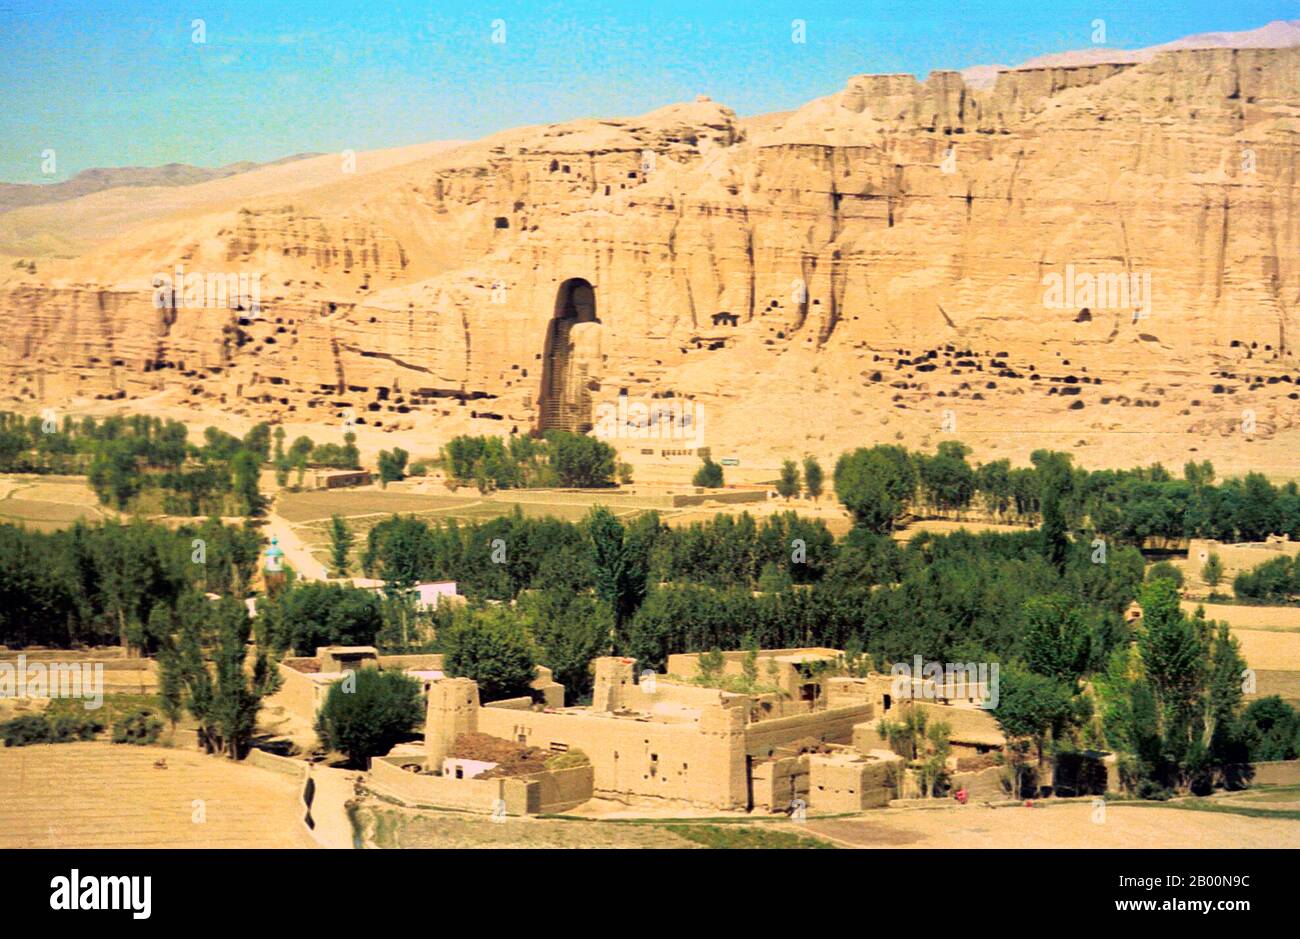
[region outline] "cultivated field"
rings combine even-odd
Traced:
[[[1207,619],[1226,622],[1235,630],[1244,629],[1300,632],[1300,606],[1288,605],[1256,605],[1200,603],[1193,601],[1183,601],[1182,608],[1190,614],[1199,606],[1203,606]]]
[[[1300,702],[1300,607],[1287,605],[1262,606],[1235,604],[1202,604],[1209,620],[1227,622],[1248,666],[1256,671],[1257,696],[1278,695],[1294,705]],[[1185,600],[1182,608],[1190,614],[1199,604]]]
[[[297,781],[271,772],[190,751],[89,742],[0,749],[0,848],[178,847],[263,848],[311,847],[315,844],[303,827]],[[202,800],[203,821],[196,821],[197,800]],[[154,767],[157,760],[166,760],[166,769]]]
[[[35,530],[51,531],[69,527],[79,519],[90,522],[113,515],[99,506],[97,498],[84,477],[22,475],[0,477],[0,523],[20,524]]]
[[[595,505],[604,505],[624,521],[655,507],[653,499],[635,499],[605,491],[577,492],[506,490],[483,496],[472,488],[455,495],[442,492],[421,492],[405,486],[385,490],[370,488],[328,491],[284,492],[277,496],[273,512],[290,525],[314,559],[328,565],[331,517],[336,514],[346,517],[356,539],[353,554],[354,563],[363,549],[370,529],[394,514],[414,515],[429,522],[454,520],[462,524],[487,521],[517,511],[527,518],[553,517],[572,522],[581,521]],[[675,511],[659,509],[661,516],[670,519]]]

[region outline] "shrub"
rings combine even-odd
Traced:
[[[156,742],[163,728],[163,723],[151,710],[140,708],[122,715],[113,727],[112,742],[142,745],[147,745]]]
[[[1241,724],[1252,761],[1292,760],[1300,754],[1300,713],[1277,695],[1273,695],[1254,700],[1245,709],[1241,718]]]
[[[558,771],[578,767],[590,765],[590,758],[581,750],[575,748],[568,751],[554,754],[548,757],[545,762],[545,768],[549,771]]]
[[[6,747],[46,743],[62,743],[77,740],[92,740],[104,727],[103,723],[92,717],[76,714],[57,714],[51,717],[42,714],[20,716],[0,726],[0,734]]]
[[[1215,587],[1219,585],[1223,575],[1223,566],[1217,553],[1211,553],[1203,567],[1201,573],[1202,580],[1210,587]]]
[[[104,725],[102,721],[83,713],[84,714],[58,714],[49,718],[51,730],[51,742],[57,743],[68,742],[75,740],[85,741],[94,739],[97,734],[104,730]]]
[[[1171,798],[1172,792],[1155,781],[1144,777],[1138,783],[1136,793],[1141,800],[1167,801]]]
[[[6,747],[24,746],[32,744],[52,742],[52,729],[47,719],[42,715],[24,715],[0,725],[0,731]]]
[[[1153,565],[1146,574],[1146,581],[1150,583],[1157,579],[1171,580],[1177,588],[1182,588],[1184,581],[1182,571],[1167,561],[1162,561]]]
[[[1279,557],[1265,562],[1250,570],[1242,572],[1234,579],[1233,590],[1238,597],[1259,600],[1284,601],[1300,592],[1300,578],[1297,574],[1297,567],[1289,558]]]

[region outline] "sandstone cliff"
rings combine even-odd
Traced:
[[[368,426],[415,428],[429,442],[451,434],[590,424],[591,407],[618,396],[688,398],[708,407],[707,446],[761,460],[896,439],[915,444],[953,433],[992,455],[1020,456],[1037,446],[1095,447],[1095,464],[1195,458],[1216,440],[1221,462],[1285,466],[1300,416],[1300,266],[1300,49],[1212,49],[1164,51],[1147,62],[1003,71],[988,91],[968,87],[957,72],[853,77],[842,91],[787,114],[744,119],[706,98],[630,119],[584,121],[514,130],[395,166],[184,211],[161,211],[67,260],[27,255],[0,274],[0,361],[10,402],[32,409],[109,396],[152,396],[291,421],[328,420],[351,412]],[[260,274],[260,313],[183,303],[157,308],[153,277],[183,272]]]

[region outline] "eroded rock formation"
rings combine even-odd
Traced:
[[[619,395],[691,398],[709,407],[710,445],[772,455],[942,434],[1227,435],[1246,433],[1271,437],[1298,424],[1300,269],[1300,49],[1216,49],[1163,52],[1148,62],[1001,72],[992,90],[970,89],[956,72],[853,77],[844,90],[792,112],[744,119],[707,98],[623,120],[592,120],[509,131],[404,166],[212,211],[163,218],[106,241],[79,257],[10,268],[0,282],[0,361],[11,397],[32,407],[77,396],[142,395],[169,388],[201,407],[217,402],[285,420],[350,410],[374,425],[412,424],[433,434],[591,426],[590,408]],[[153,276],[183,266],[185,273],[260,273],[260,313],[207,307],[156,308]],[[1146,451],[1113,456],[1124,465],[1145,461]],[[1023,448],[1069,441],[1027,439]]]

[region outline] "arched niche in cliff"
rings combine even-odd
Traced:
[[[590,282],[582,278],[571,278],[564,281],[557,290],[554,313],[548,327],[544,346],[538,429],[542,432],[553,429],[584,433],[593,426],[589,368],[599,356],[599,328],[585,328],[582,324],[598,324],[595,290]]]

